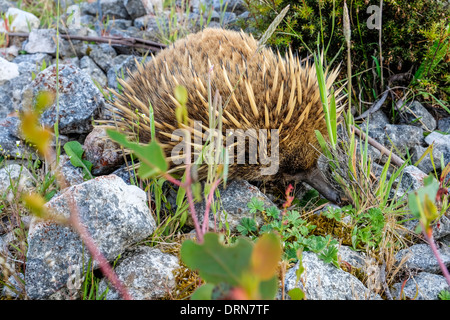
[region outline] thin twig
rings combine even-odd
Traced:
[[[166,48],[167,46],[164,44],[156,42],[149,40],[131,37],[109,36],[84,36],[64,34],[58,35],[62,38],[69,40],[94,41],[93,42],[109,43],[117,45],[121,45],[138,48],[142,48],[150,50],[156,52]],[[6,36],[28,37],[30,33],[14,33],[10,32],[8,33],[2,33],[8,35]]]
[[[383,155],[384,154],[388,156],[391,152],[385,147],[372,138],[371,137],[367,137],[368,143],[379,150],[382,154]],[[404,162],[402,159],[393,153],[392,152],[391,158],[391,162],[396,165],[398,166],[402,166]],[[356,134],[362,139],[366,139],[366,135],[357,128],[353,126],[352,125],[352,129],[354,129]]]

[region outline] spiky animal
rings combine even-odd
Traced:
[[[245,131],[249,129],[279,129],[279,171],[273,175],[261,175],[259,164],[232,164],[229,169],[229,177],[251,180],[302,180],[311,185],[332,201],[338,200],[336,194],[325,181],[316,168],[319,147],[314,130],[319,130],[325,137],[327,133],[315,69],[308,61],[302,63],[290,50],[285,59],[268,48],[260,47],[253,37],[244,33],[219,29],[206,29],[175,42],[172,46],[160,52],[149,62],[132,73],[127,81],[120,81],[123,88],[121,93],[113,92],[116,97],[112,109],[116,116],[116,124],[130,136],[138,137],[140,142],[148,142],[150,138],[150,126],[144,115],[149,116],[149,102],[153,107],[157,140],[165,146],[167,157],[177,141],[171,141],[171,133],[179,127],[175,115],[175,110],[178,104],[174,96],[174,90],[177,85],[183,85],[188,91],[187,111],[189,120],[201,121],[207,128],[209,121],[208,92],[208,81],[209,73],[212,92],[218,91],[223,99],[230,102],[224,107],[222,121],[224,135],[226,129],[241,129]],[[337,70],[326,74],[326,84],[329,91],[337,75]]]

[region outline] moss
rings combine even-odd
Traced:
[[[247,23],[255,32],[257,37],[264,32],[282,8],[289,4],[290,9],[283,22],[279,25],[277,34],[269,40],[269,44],[281,48],[291,46],[305,55],[317,50],[318,42],[321,49],[328,49],[325,56],[329,62],[336,56],[336,62],[344,61],[342,70],[346,70],[346,49],[343,31],[343,20],[342,16],[344,0],[325,0],[321,1],[311,0],[273,0],[269,2],[256,0],[246,0],[250,13],[251,18]],[[450,11],[450,6],[443,1],[411,0],[384,0],[382,11],[382,26],[381,49],[382,47],[384,77],[387,78],[393,74],[410,72],[412,76],[428,56],[436,56],[428,49],[437,41],[444,41],[449,42],[448,30]],[[378,59],[380,54],[379,37],[379,31],[375,28],[369,28],[374,12],[367,12],[368,7],[372,5],[379,6],[379,1],[353,0],[347,2],[350,16],[351,38],[351,57],[353,74],[375,67],[375,61],[372,56]],[[450,59],[446,58],[441,60],[438,67],[425,80],[422,85],[424,89],[432,89],[439,99],[447,101],[447,96],[450,91],[449,80],[449,65]],[[367,87],[372,88],[374,81],[372,72],[365,72],[362,80]],[[369,89],[366,99],[372,100],[376,99]],[[450,55],[447,50],[446,57]]]

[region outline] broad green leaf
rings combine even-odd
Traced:
[[[192,294],[190,299],[193,300],[211,300],[212,296],[213,289],[215,288],[215,285],[208,283],[207,283],[196,289],[194,293]]]
[[[107,130],[108,136],[113,140],[117,142],[124,147],[131,150],[140,160],[140,167],[138,173],[139,176],[144,179],[152,177],[158,175],[167,171],[168,165],[165,158],[164,153],[161,147],[156,141],[152,141],[152,142],[144,146],[137,143],[128,141],[125,135],[113,130]]]
[[[277,267],[279,262],[281,258],[282,250],[279,238],[275,234],[271,233],[265,233],[259,238],[254,247],[251,258],[252,264],[252,270],[254,274],[258,276],[261,280],[265,281],[271,279],[276,273]]]
[[[303,300],[305,296],[304,292],[299,288],[295,288],[290,290],[289,290],[287,294],[290,296],[292,300]]]
[[[268,280],[260,282],[259,289],[259,291],[261,299],[266,300],[273,300],[275,297],[278,290],[278,276],[274,276]]]
[[[439,188],[439,183],[431,176],[424,179],[424,186],[413,192],[409,193],[408,198],[408,203],[412,213],[415,217],[419,219],[426,224],[426,218],[424,210],[424,206],[426,202],[426,197],[429,199],[435,199],[437,192]],[[429,203],[426,204],[429,205]]]
[[[241,277],[244,271],[249,269],[250,265],[250,260],[252,249],[252,243],[248,240],[244,238],[239,238],[233,246],[226,246],[219,242],[219,235],[215,233],[206,233],[204,236],[204,244],[198,244],[191,240],[187,240],[182,244],[181,251],[181,259],[190,269],[197,270],[202,279],[207,282],[217,284],[221,282],[226,282],[233,286],[238,286],[241,282]]]
[[[151,143],[144,147],[143,146],[143,151],[145,156],[145,160],[141,158],[137,153],[136,155],[141,159],[141,165],[138,171],[138,175],[143,179],[149,178],[164,172],[168,170],[168,165],[165,158],[164,153],[160,145],[156,141],[152,141]]]
[[[83,156],[84,151],[81,144],[77,141],[71,141],[69,142],[68,142],[64,145],[64,149],[66,153],[69,157],[70,161],[73,166],[78,167],[83,169],[84,178],[87,179],[91,179],[93,178],[91,172],[93,164],[91,162],[82,159],[82,154]]]

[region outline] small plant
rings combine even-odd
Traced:
[[[85,180],[92,179],[93,177],[91,173],[92,168],[93,164],[87,160],[82,159],[82,158],[84,151],[81,145],[78,141],[70,141],[65,144],[63,148],[68,156],[69,156],[71,164],[76,167],[82,168],[84,177]]]
[[[431,175],[424,179],[424,186],[408,195],[408,202],[412,215],[420,221],[416,229],[416,232],[421,232],[430,246],[446,279],[447,282],[450,286],[450,274],[442,260],[437,249],[433,236],[432,223],[442,215],[449,207],[449,197],[447,188],[444,185],[445,178],[450,172],[450,163],[444,169],[442,173],[440,183]],[[439,206],[441,209],[441,214],[439,211]]]
[[[267,233],[261,236],[254,244],[245,238],[240,238],[231,246],[227,246],[221,243],[217,233],[206,233],[203,244],[198,244],[191,240],[184,241],[181,250],[181,258],[188,267],[199,272],[200,277],[207,282],[195,291],[191,299],[209,300],[214,298],[217,290],[220,292],[218,299],[274,299],[278,288],[277,268],[281,255],[281,248],[279,240],[274,234]]]
[[[441,300],[450,300],[450,292],[446,290],[443,290],[439,293],[438,298]]]
[[[241,223],[237,226],[237,230],[241,235],[245,236],[254,235],[257,230],[257,224],[255,220],[250,218],[245,217],[239,222]]]
[[[268,232],[278,234],[283,244],[283,259],[288,261],[291,260],[296,260],[298,251],[312,251],[318,254],[320,258],[326,262],[330,262],[337,266],[337,241],[329,236],[316,236],[311,233],[316,227],[301,217],[299,211],[295,210],[285,210],[294,200],[290,193],[292,187],[287,190],[287,200],[285,204],[285,209],[281,212],[277,207],[273,206],[265,210],[261,201],[254,197],[248,205],[255,213],[259,212],[266,215],[268,222],[259,229],[259,234],[263,235]],[[242,235],[251,235],[256,238],[256,223],[254,219],[247,218],[243,218],[240,224],[237,228]]]
[[[382,211],[378,208],[370,208],[368,211],[357,216],[356,217],[356,224],[352,231],[352,242],[353,248],[357,248],[360,243],[369,248],[376,248],[382,240],[383,235],[383,231],[385,227],[386,222]]]

